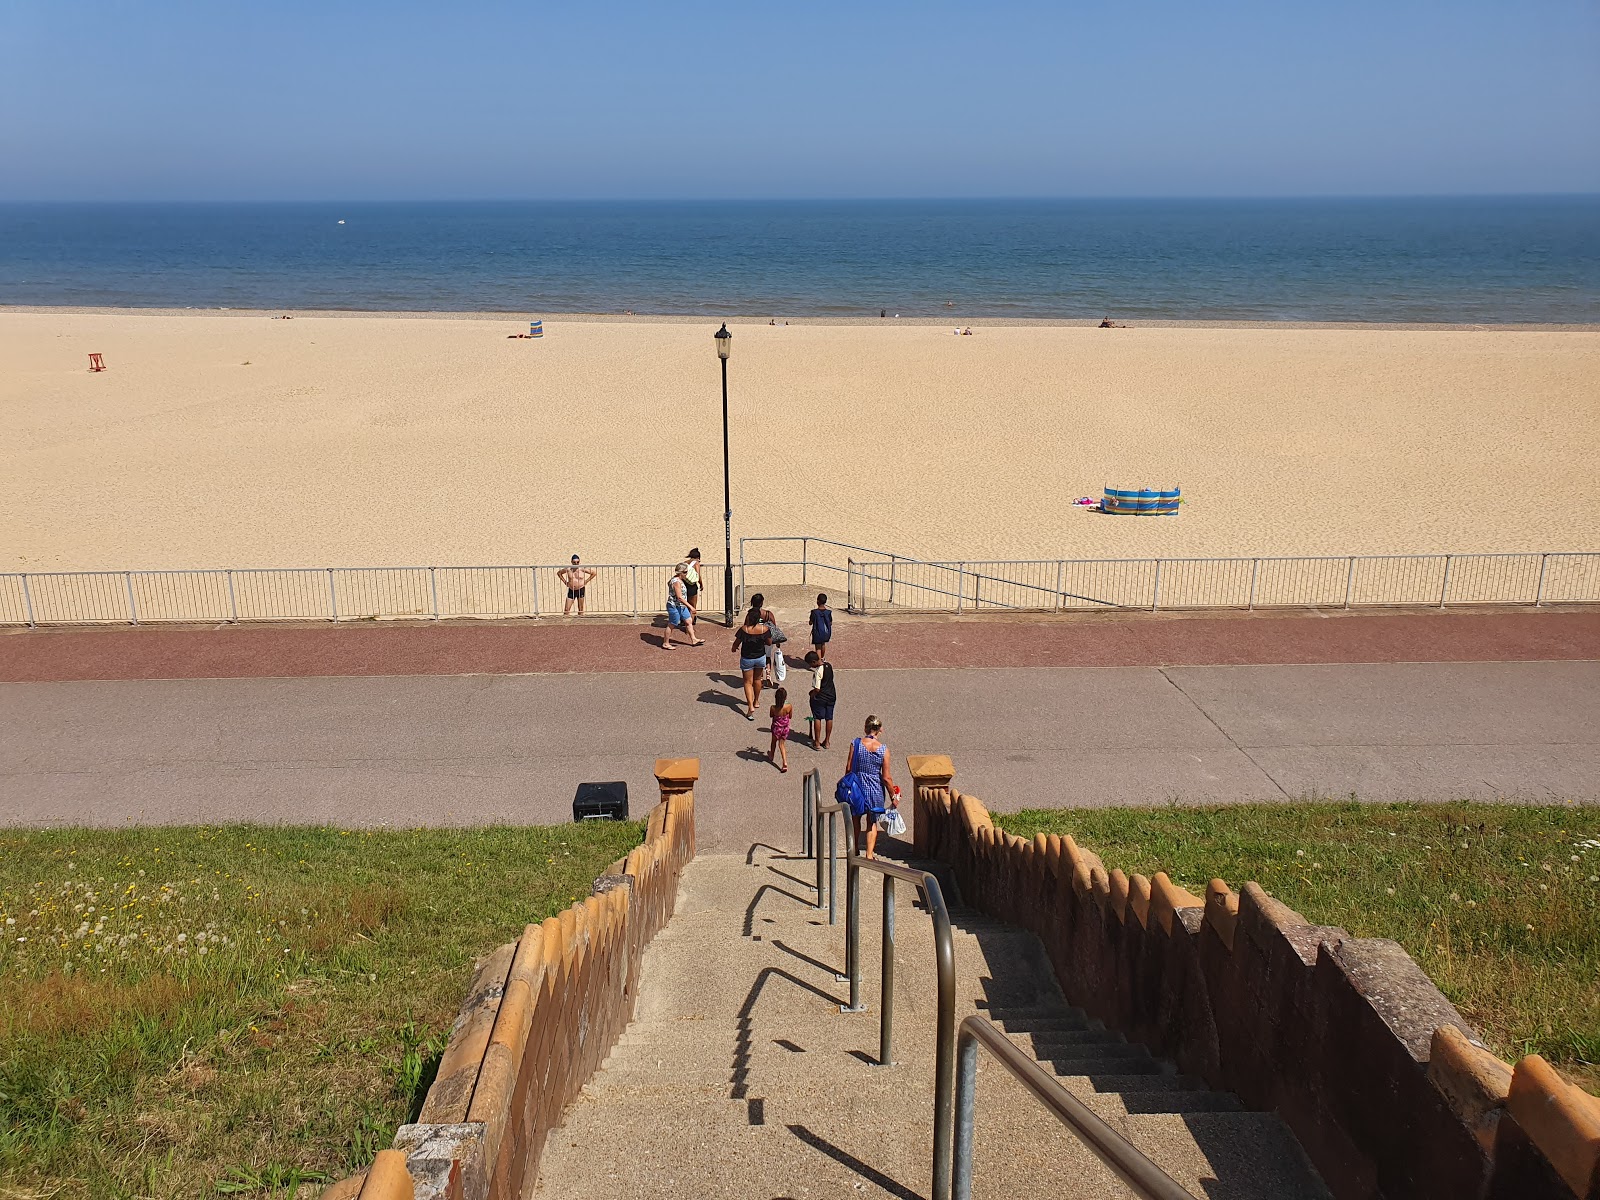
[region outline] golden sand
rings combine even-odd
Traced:
[[[981,327],[968,338],[931,325],[776,326],[736,322],[730,373],[735,536],[806,532],[917,555],[954,558],[1210,556],[1597,549],[1600,545],[1600,333],[1365,329]],[[0,415],[4,429],[0,570],[549,563],[581,551],[591,562],[674,561],[693,543],[720,559],[722,483],[719,375],[708,321],[588,322],[547,317],[542,341],[507,339],[528,325],[514,318],[108,313],[0,312]],[[1111,518],[1071,506],[1106,485],[1182,485],[1187,504],[1175,518]],[[88,373],[87,353],[103,353],[108,371]]]

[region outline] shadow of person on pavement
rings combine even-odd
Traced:
[[[697,697],[698,702],[728,707],[742,714],[744,709],[742,697],[734,694],[708,689],[701,692]]]

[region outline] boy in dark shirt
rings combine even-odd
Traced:
[[[817,606],[809,614],[812,645],[819,659],[825,659],[828,645],[832,635],[833,612],[827,606],[828,596],[820,593],[817,597]]]
[[[814,650],[806,654],[805,662],[812,675],[809,697],[810,713],[810,738],[813,748],[818,750],[829,748],[833,726],[836,701],[836,691],[833,665],[823,661],[819,654]]]

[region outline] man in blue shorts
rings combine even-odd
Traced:
[[[811,743],[814,749],[826,749],[830,744],[837,698],[833,665],[823,660],[814,649],[806,655],[805,662],[812,674],[811,688],[809,693],[811,737]]]

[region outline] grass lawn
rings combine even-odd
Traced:
[[[593,877],[642,839],[642,823],[589,822],[580,826],[365,832],[321,828],[231,827],[0,833],[0,1200],[22,1197],[171,1197],[310,1194],[366,1163],[420,1107],[477,956],[587,894]]]
[[[1355,936],[1393,938],[1405,948],[1497,1053],[1508,1059],[1539,1052],[1587,1090],[1600,1091],[1600,807],[1494,805],[1461,803],[1421,806],[1341,803],[1184,808],[1027,811],[994,817],[1009,832],[1030,838],[1037,832],[1067,834],[1102,856],[1108,868],[1149,875],[1161,870],[1199,896],[1213,876],[1236,888],[1251,879],[1315,924],[1339,925]]]

